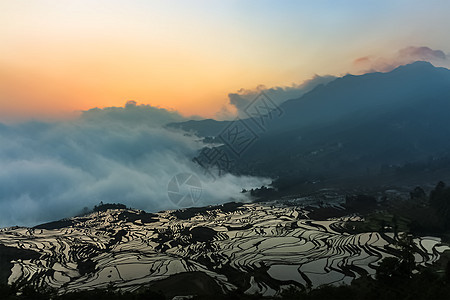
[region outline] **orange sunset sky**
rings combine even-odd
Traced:
[[[55,119],[70,117],[75,112],[95,107],[122,106],[128,100],[177,110],[186,115],[199,115],[211,118],[228,103],[227,95],[242,88],[251,89],[261,84],[270,87],[297,84],[315,75],[359,73],[371,67],[355,65],[355,59],[366,56],[375,61],[393,59],[400,48],[411,46],[425,46],[450,52],[450,40],[445,28],[450,28],[448,14],[450,7],[449,1],[277,1],[123,1],[109,0],[43,1],[3,0],[0,4],[0,122],[33,118]]]

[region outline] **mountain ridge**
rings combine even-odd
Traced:
[[[325,85],[318,86],[298,99],[287,100],[279,106],[283,113],[281,117],[266,118],[265,128],[262,130],[253,125],[251,119],[244,119],[257,136],[253,144],[238,157],[233,156],[234,161],[228,170],[235,173],[275,177],[298,177],[300,181],[327,180],[343,178],[382,177],[384,172],[392,173],[408,164],[427,164],[432,159],[446,159],[450,154],[450,118],[450,70],[436,67],[429,63],[420,61],[407,65],[401,66],[390,72],[382,73],[378,72],[361,75],[348,75],[334,80]],[[203,124],[219,132],[214,139],[219,142],[220,126],[224,129],[232,122],[198,121],[189,125],[182,123],[179,128],[196,131],[201,135],[207,132]],[[414,176],[425,176],[426,166]],[[218,148],[230,152],[225,145]],[[442,166],[450,170],[450,164]],[[434,182],[440,174],[432,177]]]

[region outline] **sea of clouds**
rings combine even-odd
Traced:
[[[240,192],[244,188],[258,187],[270,183],[269,179],[242,176],[226,175],[212,180],[192,159],[204,145],[196,137],[165,128],[164,124],[185,120],[176,112],[130,102],[125,107],[117,108],[93,109],[85,112],[76,120],[47,123],[35,121],[9,125],[0,124],[0,227],[17,225],[28,226],[73,216],[81,212],[84,207],[90,208],[102,201],[106,203],[123,203],[127,206],[152,212],[179,208],[168,199],[167,189],[169,181],[178,173],[189,173],[197,175],[202,183],[203,194],[196,205],[201,206],[232,201],[248,201],[247,196]]]

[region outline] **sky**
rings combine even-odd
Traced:
[[[73,216],[86,206],[91,208],[100,202],[121,202],[131,207],[153,211],[178,208],[168,197],[168,183],[179,174],[196,174],[202,184],[203,195],[198,205],[250,200],[240,190],[268,185],[272,179],[225,174],[213,181],[192,160],[205,145],[195,137],[168,129],[165,124],[195,117],[231,119],[239,114],[262,89],[277,103],[305,94],[318,84],[325,84],[346,73],[387,72],[400,65],[425,59],[436,65],[450,67],[450,40],[446,31],[450,26],[450,1],[387,0],[367,1],[235,1],[61,0],[0,0],[0,226],[27,225]]]
[[[446,29],[450,28],[450,1],[389,0],[295,1],[209,1],[73,0],[43,0],[39,1],[1,0],[0,6],[0,124],[16,120],[70,118],[82,111],[95,107],[122,107],[129,99],[140,103],[179,111],[183,116],[198,115],[204,117],[215,117],[220,110],[231,109],[229,95],[243,89],[253,89],[261,85],[268,87],[287,87],[298,84],[317,75],[341,75],[385,68],[399,55],[399,51],[408,47],[425,47],[448,54],[450,50],[450,40]],[[442,59],[437,64],[448,65],[448,60]]]

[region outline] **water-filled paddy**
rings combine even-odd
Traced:
[[[286,207],[261,204],[246,204],[229,213],[217,209],[203,212],[188,219],[179,219],[171,211],[155,214],[151,223],[141,222],[139,211],[127,211],[127,216],[133,220],[129,222],[121,210],[113,210],[92,214],[86,217],[73,219],[70,226],[57,229],[8,228],[0,230],[0,243],[12,248],[33,250],[39,258],[14,259],[8,283],[26,280],[40,286],[47,284],[62,290],[105,288],[110,284],[128,290],[134,290],[140,286],[186,272],[202,272],[210,277],[225,291],[237,288],[233,281],[233,272],[248,273],[247,292],[259,292],[274,295],[289,284],[319,286],[325,284],[348,283],[361,275],[375,275],[375,268],[383,258],[396,255],[394,242],[397,237],[392,234],[381,234],[376,232],[349,234],[343,227],[346,218],[319,221],[306,219],[307,212],[295,206]],[[436,261],[442,252],[450,249],[435,237],[420,237],[413,240],[416,247],[415,259],[417,264],[427,264]],[[354,222],[358,217],[352,216]]]

